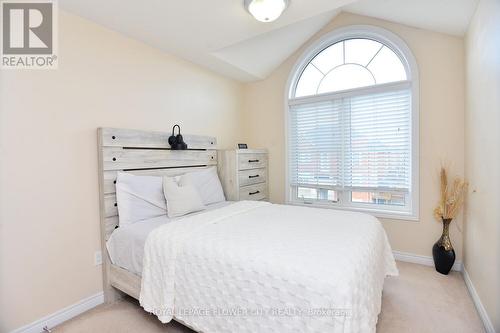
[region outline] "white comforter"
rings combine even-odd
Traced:
[[[270,204],[264,202],[242,201],[226,207],[176,221],[157,228],[149,235],[145,246],[140,303],[146,311],[154,313],[164,324],[174,318],[201,332],[374,332],[381,307],[382,286],[386,275],[398,275],[395,263],[385,232],[377,219],[369,215],[332,210]]]

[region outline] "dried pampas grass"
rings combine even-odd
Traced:
[[[448,178],[446,169],[442,167],[440,173],[440,200],[439,205],[435,208],[434,213],[435,217],[439,220],[446,219],[454,219],[458,214],[460,210],[463,205],[466,192],[468,187],[468,183],[462,179],[456,178],[450,187],[448,183]]]

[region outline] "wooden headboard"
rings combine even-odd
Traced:
[[[98,128],[99,176],[100,208],[101,240],[105,288],[108,281],[107,273],[109,269],[110,263],[105,244],[112,232],[118,225],[118,212],[115,191],[116,176],[118,171],[123,171],[139,175],[176,176],[191,170],[217,165],[216,137],[189,135],[183,135],[184,139],[188,146],[188,150],[170,150],[168,139],[172,132],[157,132],[111,128]]]
[[[110,234],[118,224],[118,214],[115,191],[116,176],[118,171],[123,171],[139,175],[164,175],[173,176],[182,174],[191,169],[217,165],[216,141],[215,137],[188,135],[183,135],[185,141],[188,145],[188,150],[178,151],[171,151],[168,142],[169,133],[109,128],[98,128],[99,154],[99,174],[100,192],[101,224],[103,228],[104,240],[108,239]]]

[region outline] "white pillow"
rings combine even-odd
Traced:
[[[223,201],[225,201],[224,193],[221,184],[220,180],[217,173],[216,167],[210,167],[212,168],[187,173],[181,176],[179,182],[182,187],[186,184],[191,184],[195,186],[199,193],[202,199],[204,204],[207,205]]]
[[[166,215],[167,209],[165,198],[163,194],[163,190],[162,177],[148,176],[136,176],[128,173],[118,172],[116,184],[116,193],[119,216],[119,226],[125,226],[140,221],[159,216]]]
[[[168,215],[170,218],[177,217],[202,210],[206,208],[195,186],[186,183],[186,184],[182,186],[176,182],[172,177],[164,177],[163,182],[163,190],[167,203],[168,211]]]

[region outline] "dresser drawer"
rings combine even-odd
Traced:
[[[240,200],[261,200],[267,198],[267,183],[263,183],[259,184],[251,185],[247,186],[241,187],[240,186],[239,193]]]
[[[239,154],[238,157],[238,169],[241,170],[253,169],[262,168],[266,166],[267,164],[267,154],[263,153],[246,153],[244,154]]]
[[[266,168],[261,168],[259,169],[255,169],[243,170],[238,172],[239,184],[240,187],[255,184],[266,182],[267,178],[267,172]]]

